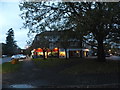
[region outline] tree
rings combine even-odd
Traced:
[[[14,32],[12,28],[10,28],[7,33],[6,41],[6,45],[7,53],[8,55],[12,55],[16,53],[17,53],[17,48],[16,41],[14,39]]]
[[[118,29],[120,25],[119,26],[120,18],[119,20],[120,14],[119,16],[120,8],[120,3],[113,3],[101,2],[95,3],[97,2],[81,3],[81,6],[79,6],[79,2],[75,3],[68,3],[70,7],[73,11],[74,12],[70,14],[73,14],[74,18],[78,25],[84,25],[82,26],[87,28],[81,28],[87,30],[86,32],[88,31],[89,33],[93,33],[94,36],[97,41],[97,45],[98,53],[97,51],[98,59],[101,61],[105,61],[104,43],[104,42],[108,36],[113,35],[114,38],[117,37],[117,40],[118,39],[120,39],[119,37],[119,29]],[[109,39],[112,39],[112,37],[109,37]],[[115,36],[117,34],[118,36]],[[78,28],[77,30],[79,30]]]
[[[48,28],[50,29],[52,25],[55,25],[60,27],[66,29],[73,27],[76,32],[79,32],[80,39],[82,42],[84,34],[85,35],[91,33],[93,34],[97,42],[97,47],[98,53],[97,51],[98,59],[101,61],[105,61],[104,43],[103,42],[109,37],[109,39],[114,38],[109,36],[113,34],[116,38],[115,34],[116,36],[117,33],[119,38],[119,33],[118,35],[120,24],[119,26],[120,18],[119,20],[120,14],[120,7],[119,3],[103,2],[59,2],[55,3],[51,2],[33,2],[35,3],[29,2],[23,2],[21,3],[20,4],[20,10],[24,11],[21,16],[25,21],[25,27],[27,27],[29,28],[31,32],[36,31],[42,31],[47,29]],[[81,46],[82,48],[82,43]]]
[[[107,3],[103,2],[105,3],[101,2],[102,3],[98,2],[100,3],[95,3],[94,5],[94,9],[92,9],[86,13],[87,17],[87,19],[85,19],[89,22],[88,23],[85,24],[87,25],[89,23],[89,31],[91,31],[92,32],[94,36],[97,41],[98,45],[97,44],[98,53],[97,51],[98,59],[101,61],[105,61],[104,43],[106,40],[106,38],[112,34],[112,35],[119,32],[119,29],[114,27],[119,25],[115,23],[119,21],[118,17],[117,17],[120,11],[120,8],[119,3]],[[116,18],[115,22],[114,23],[114,18]],[[109,39],[112,39],[112,37],[109,37]],[[116,37],[115,35],[114,37]]]
[[[1,51],[2,49],[2,54],[5,55],[7,54],[6,45],[5,43],[0,43],[2,48]]]
[[[25,20],[24,27],[27,28],[27,27],[29,28],[31,33],[33,32],[37,32],[37,33],[47,30],[55,30],[56,28],[60,30],[64,30],[74,28],[72,29],[77,30],[76,34],[81,34],[79,35],[78,35],[81,42],[80,45],[81,50],[82,48],[82,44],[84,32],[85,29],[79,28],[83,26],[79,21],[78,23],[78,20],[76,16],[76,14],[74,14],[74,10],[72,10],[71,5],[71,4],[64,2],[66,3],[60,3],[62,2],[57,3],[49,2],[22,2],[24,3],[20,3],[20,10],[24,11],[26,11],[21,14],[21,18]],[[77,29],[82,29],[80,30]],[[81,56],[82,58],[82,55]]]

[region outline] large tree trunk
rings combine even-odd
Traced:
[[[97,57],[99,61],[103,61],[104,63],[105,59],[105,55],[103,43],[103,39],[98,39],[97,42],[98,40],[98,45],[97,50],[98,48],[97,52],[97,56],[99,57]]]
[[[43,59],[47,59],[45,57],[45,50],[43,50]]]

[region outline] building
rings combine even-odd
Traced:
[[[41,56],[43,55],[43,50],[45,50],[46,56],[46,57],[53,56],[57,56],[57,55],[62,58],[62,57],[65,58],[65,57],[70,58],[75,57],[79,57],[81,56],[81,52],[83,57],[89,56],[88,55],[88,53],[91,47],[83,42],[82,43],[82,49],[80,45],[81,43],[81,41],[78,36],[74,31],[70,30],[64,30],[62,31],[46,31],[36,35],[34,40],[32,44],[32,45],[34,48],[32,51],[32,55],[36,55]],[[58,54],[59,52],[59,56]]]

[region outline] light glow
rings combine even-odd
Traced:
[[[61,51],[63,52],[59,52],[59,56],[65,56],[65,52]]]

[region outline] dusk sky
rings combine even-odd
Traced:
[[[17,45],[21,48],[23,49],[27,43],[26,44],[26,40],[29,40],[28,35],[27,37],[28,30],[21,28],[23,29],[19,29],[23,26],[23,22],[24,22],[19,15],[22,13],[19,9],[19,3],[18,1],[14,2],[16,1],[13,2],[9,1],[11,2],[7,1],[8,2],[4,1],[5,2],[1,1],[0,2],[0,34],[1,32],[0,39],[0,44],[1,42],[5,43],[6,39],[7,34],[6,36],[7,31],[11,28],[13,28],[15,37],[16,42],[17,40]]]

